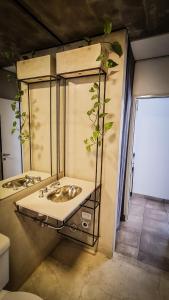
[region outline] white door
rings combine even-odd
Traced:
[[[169,199],[169,98],[152,98],[142,100],[144,99],[139,100],[138,109],[136,116],[134,146],[135,159],[134,160],[134,170],[133,193],[151,196],[164,199]]]
[[[18,138],[18,133],[11,134],[12,125],[14,118],[14,113],[11,108],[11,106],[12,100],[4,99],[0,98],[0,113],[1,129],[1,133],[2,155],[3,177],[3,179],[5,179],[22,173],[21,154],[21,150],[20,141]]]

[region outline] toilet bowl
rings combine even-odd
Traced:
[[[9,238],[4,235],[0,234],[0,300],[41,300],[43,299],[34,294],[25,292],[12,292],[4,290],[3,289],[8,282],[9,280],[9,252],[10,242]]]

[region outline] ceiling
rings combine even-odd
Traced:
[[[43,49],[82,39],[86,36],[90,37],[103,33],[103,24],[105,19],[111,20],[113,24],[113,30],[124,28],[128,29],[130,39],[134,40],[169,32],[169,0],[50,0],[46,1],[38,0],[0,0],[0,66],[7,65],[7,61],[12,60],[21,54],[35,50]],[[13,54],[6,55],[7,51]]]

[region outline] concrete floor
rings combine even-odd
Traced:
[[[24,284],[21,288],[21,290],[34,293],[46,300],[130,300],[169,300],[169,273],[163,271],[142,263],[133,258],[130,258],[117,253],[114,255],[113,259],[107,259],[101,252],[94,255],[85,252],[76,244],[67,240],[63,240],[57,247],[55,251],[41,264]]]
[[[144,198],[136,195],[131,198],[131,206],[129,212],[129,217],[127,221],[121,223],[121,227],[117,235],[116,246],[116,251],[122,254],[129,256],[134,257],[138,260],[156,267],[169,272],[169,201],[154,199],[153,198],[149,199],[145,197]]]

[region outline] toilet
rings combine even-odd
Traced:
[[[41,300],[43,299],[31,293],[23,292],[12,292],[4,290],[3,289],[8,282],[9,280],[9,252],[10,242],[9,238],[4,235],[0,234],[0,300]]]

